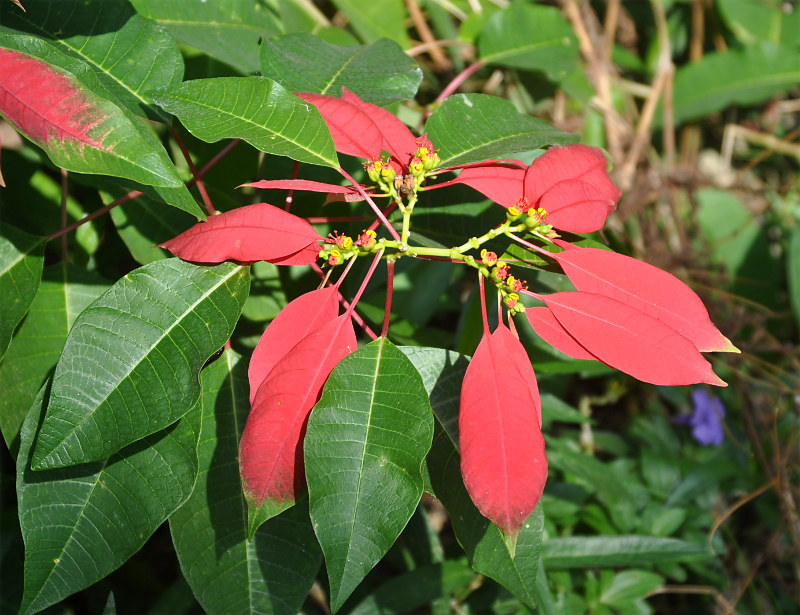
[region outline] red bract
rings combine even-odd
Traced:
[[[687,285],[670,273],[638,260],[606,250],[591,248],[575,248],[553,255],[578,290],[608,296],[646,313],[663,322],[694,343],[700,352],[720,351],[737,351],[730,341],[714,326],[702,301]]]
[[[548,468],[541,426],[541,406],[534,372],[527,354],[521,344],[502,322],[491,335],[485,333],[466,371],[461,394],[459,418],[459,445],[464,483],[471,498],[481,513],[490,520],[503,532],[513,553],[517,534],[540,500],[546,480]]]
[[[587,360],[597,360],[598,358],[592,354],[570,335],[550,310],[546,307],[533,307],[525,309],[525,315],[528,319],[532,327],[540,337],[552,347],[573,358]]]
[[[350,313],[345,313],[307,335],[280,359],[258,388],[240,443],[240,468],[244,490],[251,513],[251,534],[254,529],[252,519],[257,517],[262,521],[292,505],[305,485],[302,444],[309,413],[318,400],[325,382],[333,369],[342,359],[358,348]]]
[[[338,292],[335,287],[329,286],[302,295],[287,304],[268,326],[254,350],[249,364],[248,375],[250,386],[250,402],[253,402],[260,385],[279,362],[298,343],[308,335],[337,317],[338,313]]]
[[[659,385],[677,385],[705,383],[721,386],[728,386],[713,371],[710,364],[699,352],[693,343],[665,323],[634,307],[603,295],[579,291],[536,296],[546,303],[567,334],[573,338],[590,353],[605,363],[642,381]],[[533,319],[531,323],[536,329],[537,323]]]
[[[287,265],[301,265],[313,263],[318,257],[319,248],[316,242],[323,239],[306,220],[266,203],[261,203],[235,209],[219,215],[209,217],[207,221],[198,223],[185,232],[161,245],[183,260],[206,263],[219,263],[228,260],[243,262],[265,261]]]
[[[530,207],[544,209],[547,213],[547,223],[558,229],[571,232],[590,232],[598,230],[602,227],[608,214],[614,210],[621,194],[620,190],[609,178],[607,172],[607,159],[599,149],[582,145],[554,146],[534,161],[530,167],[510,167],[493,170],[482,168],[465,168],[453,183],[463,183],[479,191],[504,207],[516,206],[524,210]]]

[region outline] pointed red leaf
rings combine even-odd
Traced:
[[[536,333],[547,343],[561,352],[576,359],[595,360],[598,359],[576,341],[566,330],[547,307],[533,307],[525,309],[525,314]]]
[[[539,296],[544,301],[567,332],[592,354],[605,363],[642,381],[659,385],[677,385],[705,383],[721,386],[728,386],[713,371],[709,362],[701,355],[692,342],[661,321],[635,308],[603,295],[579,291],[572,291]]]
[[[238,187],[252,187],[262,189],[279,189],[309,191],[313,192],[336,193],[348,194],[351,193],[358,193],[357,189],[353,186],[344,186],[335,184],[331,184],[309,180],[293,179],[295,180],[261,180],[253,183],[243,184]],[[371,186],[363,186],[367,193],[375,189]]]
[[[610,212],[608,199],[598,197],[599,193],[591,184],[578,180],[572,180],[559,183],[543,194],[537,206],[543,208],[547,213],[546,222],[559,230],[578,233],[588,233],[598,230],[603,227],[607,216]]]
[[[253,262],[261,260],[285,264],[310,264],[316,259],[319,251],[316,242],[323,239],[306,220],[266,203],[262,203],[242,207],[211,217],[161,245],[183,260],[208,263],[217,263],[229,260],[244,262]]]
[[[383,138],[382,148],[390,154],[406,169],[411,159],[418,148],[417,141],[419,140],[402,121],[389,111],[371,103],[364,102],[355,94],[343,86],[342,91],[342,100],[354,105],[374,121]]]
[[[541,432],[541,407],[534,373],[525,350],[505,325],[501,324],[492,335],[484,335],[467,369],[462,387],[459,417],[459,444],[462,474],[466,488],[477,508],[505,534],[513,545],[518,531],[540,501],[547,476],[547,463],[544,439]]]
[[[731,342],[714,326],[702,301],[686,284],[672,274],[639,260],[609,251],[592,248],[577,248],[553,255],[578,290],[605,295],[638,309],[663,322],[694,343],[700,352],[718,351],[738,351]]]
[[[305,485],[302,444],[308,417],[332,369],[346,356],[357,349],[357,344],[350,314],[344,314],[307,335],[288,352],[271,371],[258,390],[240,442],[240,469],[245,495],[251,510],[268,509],[271,516],[292,504]]]
[[[542,196],[558,183],[570,180],[579,180],[593,186],[594,195],[591,200],[605,201],[609,210],[613,210],[621,194],[621,190],[612,182],[607,173],[608,162],[601,150],[583,145],[553,146],[544,154],[535,160],[525,175],[524,184],[524,195],[531,204],[536,204]]]
[[[0,48],[0,109],[5,117],[34,141],[46,145],[54,139],[61,142],[70,141],[100,149],[107,150],[99,139],[89,135],[104,119],[82,89],[68,76],[59,72],[44,62],[15,51]]]
[[[249,364],[248,375],[250,386],[250,403],[254,401],[258,388],[277,364],[295,345],[312,332],[336,318],[338,314],[338,293],[336,287],[328,286],[301,295],[286,305],[267,327],[254,350]]]
[[[380,152],[383,146],[383,135],[373,120],[355,104],[335,97],[312,93],[297,93],[296,96],[316,106],[326,123],[331,133],[337,151],[342,153],[370,160],[375,160],[380,156]]]
[[[458,183],[467,185],[480,192],[493,201],[505,207],[510,207],[514,205],[521,199],[523,192],[523,180],[527,167],[493,166],[476,167],[466,168],[461,171],[456,179],[449,181],[448,185]]]

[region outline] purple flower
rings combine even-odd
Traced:
[[[722,426],[722,419],[725,415],[724,407],[718,397],[710,395],[704,388],[695,388],[691,395],[694,407],[694,411],[688,419],[688,423],[692,428],[692,435],[699,444],[718,446],[722,444],[724,434]]]

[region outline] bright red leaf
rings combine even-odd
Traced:
[[[631,306],[606,296],[582,291],[572,291],[536,296],[544,301],[567,332],[592,354],[605,363],[642,381],[659,385],[679,385],[705,383],[721,386],[727,386],[713,371],[709,362],[701,355],[692,342],[663,322]]]
[[[217,263],[229,260],[241,262],[253,262],[261,260],[282,264],[309,264],[315,261],[319,251],[316,242],[323,239],[306,220],[266,203],[261,203],[235,209],[219,215],[209,217],[207,221],[198,223],[180,235],[160,245],[183,260],[207,263]]]
[[[569,356],[577,359],[592,360],[598,359],[576,341],[566,330],[547,307],[530,307],[525,310],[525,315],[528,319],[532,327],[540,337],[552,347]]]
[[[325,382],[333,369],[344,357],[356,350],[357,344],[350,314],[345,313],[312,332],[295,345],[277,364],[258,388],[240,443],[240,469],[245,494],[252,510],[266,506],[275,514],[293,503],[305,486],[302,444],[309,413],[318,400]]]
[[[480,192],[495,202],[505,207],[510,207],[516,204],[522,195],[522,183],[527,167],[521,163],[519,167],[505,166],[483,166],[466,168],[461,171],[457,178],[447,184],[458,183],[465,184]]]
[[[586,233],[595,231],[603,226],[607,216],[613,208],[609,209],[609,201],[605,198],[589,183],[579,180],[571,180],[558,183],[542,195],[537,205],[548,213],[545,222],[560,230],[577,233]]]
[[[252,187],[262,189],[274,189],[297,190],[316,192],[351,194],[359,194],[357,189],[353,186],[344,186],[308,180],[294,179],[296,180],[262,180],[240,186]],[[374,186],[364,187],[368,193],[374,191]]]
[[[285,306],[265,330],[253,352],[249,365],[248,372],[250,387],[250,402],[253,402],[260,385],[284,356],[298,343],[309,334],[336,318],[338,314],[338,291],[333,285],[302,294]]]
[[[513,550],[517,534],[540,500],[546,480],[548,468],[541,426],[541,406],[535,376],[529,359],[523,347],[505,325],[501,324],[491,335],[484,335],[466,371],[461,393],[459,419],[459,443],[462,476],[469,495],[479,511],[502,531]]]
[[[700,352],[720,351],[737,351],[730,341],[723,336],[711,321],[702,300],[684,283],[672,274],[636,259],[605,250],[590,248],[577,248],[553,255],[578,290],[605,295],[636,308],[665,323],[693,342]]]
[[[6,118],[34,141],[46,145],[54,139],[61,142],[70,141],[100,149],[106,149],[96,135],[90,134],[94,128],[104,120],[104,116],[98,114],[96,105],[92,104],[74,80],[51,67],[47,63],[15,51],[0,48],[0,109]]]

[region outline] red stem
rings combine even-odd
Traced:
[[[291,205],[293,201],[293,197],[294,189],[288,189],[285,201],[285,211],[290,211]],[[292,180],[296,179],[299,171],[299,162],[295,160],[293,167],[291,178]]]
[[[378,337],[365,321],[360,316],[357,312],[353,311],[349,313],[351,317],[368,336],[373,340],[377,339]],[[350,306],[349,302],[344,297],[338,290],[338,282],[336,286],[339,303],[347,310]],[[312,263],[311,268],[324,280],[325,274],[321,268],[316,263]]]
[[[489,329],[485,296],[485,291],[484,278],[482,274],[478,271],[479,283],[479,288],[481,307],[481,312],[482,316],[483,324],[484,335],[489,335],[490,333]]]
[[[445,87],[437,98],[435,102],[440,103],[455,92],[461,85],[467,79],[484,66],[483,60],[479,60],[467,67],[460,73]]]
[[[205,188],[203,183],[199,176],[197,168],[192,160],[189,152],[179,135],[173,126],[169,125],[170,132],[177,143],[178,144],[183,156],[191,171],[199,192],[209,214],[210,215],[214,215],[216,211]]]
[[[105,206],[89,214],[85,217],[45,237],[47,241],[57,238],[106,213],[115,207],[128,201],[136,198],[142,194],[142,192],[134,190]]]
[[[388,207],[382,211],[384,218],[395,209],[397,205],[393,200]],[[379,220],[376,220],[370,225],[368,230],[375,230],[379,226],[380,222]]]
[[[360,299],[376,268],[378,263],[383,255],[383,250],[382,250],[376,254],[364,278],[364,279],[351,304],[347,309],[348,312],[352,312]]]
[[[341,166],[338,170],[358,191],[367,201],[370,206],[395,240],[399,242],[401,241],[400,236],[371,198],[364,190],[362,186],[355,181]]]
[[[385,309],[384,320],[381,335],[382,338],[386,338],[388,334],[388,330],[390,317],[393,293],[394,268],[395,262],[394,260],[387,260],[387,291]]]
[[[67,226],[67,182],[68,172],[62,168],[61,171],[61,225],[62,229]],[[62,260],[65,261],[67,260],[68,247],[66,234],[61,235],[61,244]]]

